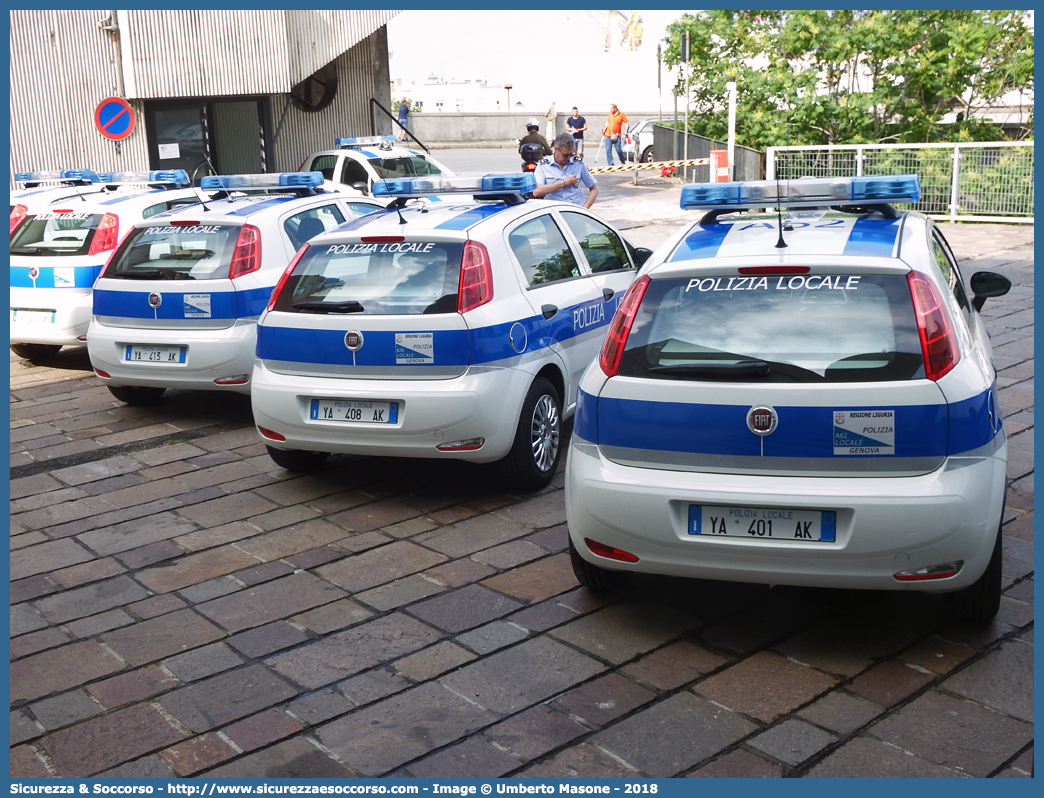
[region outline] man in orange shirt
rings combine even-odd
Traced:
[[[603,134],[605,138],[605,148],[607,156],[607,162],[609,166],[614,165],[612,151],[614,143],[622,165],[626,165],[626,160],[622,150],[621,138],[627,134],[628,128],[628,120],[625,114],[619,110],[615,103],[610,105],[610,113]]]

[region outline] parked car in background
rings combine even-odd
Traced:
[[[116,398],[132,405],[156,402],[168,387],[249,393],[257,320],[284,268],[311,237],[384,206],[376,201],[321,191],[322,175],[311,173],[209,176],[201,180],[201,190],[214,193],[214,199],[146,219],[132,229],[95,284],[93,310],[87,341],[92,366]]]
[[[636,158],[640,162],[651,162],[655,160],[655,155],[653,149],[653,126],[657,124],[666,124],[667,120],[644,119],[636,123],[625,138],[623,149],[626,160],[635,162]]]
[[[47,190],[47,204],[38,204],[23,195],[24,219],[16,226],[12,209],[12,233],[10,241],[10,341],[13,352],[33,362],[55,355],[63,346],[83,344],[91,317],[92,289],[96,279],[130,226],[139,221],[181,205],[196,204],[202,196],[190,187],[185,170],[103,173],[96,184]]]
[[[420,176],[454,176],[454,172],[425,153],[397,145],[393,136],[373,136],[358,138],[340,138],[336,140],[334,149],[314,153],[305,158],[298,170],[303,172],[314,171],[322,173],[326,190],[369,195],[375,180],[398,179]]]

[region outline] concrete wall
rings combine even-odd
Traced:
[[[540,133],[545,136],[545,121],[543,114],[496,112],[426,112],[410,114],[411,131],[428,146],[515,146],[518,139],[526,134],[525,121],[535,117],[540,125]],[[607,119],[607,112],[593,114],[584,114],[588,127],[584,140],[590,144],[599,140]],[[625,110],[631,126],[645,118],[657,118],[657,112],[633,113]],[[556,116],[556,133],[566,132],[566,123],[572,113],[563,113]]]

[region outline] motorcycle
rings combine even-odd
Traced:
[[[522,159],[522,172],[534,172],[538,163],[544,156],[542,147],[538,144],[534,143],[528,143],[520,145],[519,152]]]

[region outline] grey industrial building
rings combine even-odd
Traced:
[[[247,173],[295,170],[307,154],[333,146],[335,137],[391,132],[391,120],[372,102],[390,108],[389,58],[385,25],[398,11],[157,10],[11,10],[11,172],[76,168],[115,171],[183,168],[196,179],[208,173]],[[109,97],[126,98],[135,114],[134,130],[123,140],[111,140],[100,133],[94,110]]]

